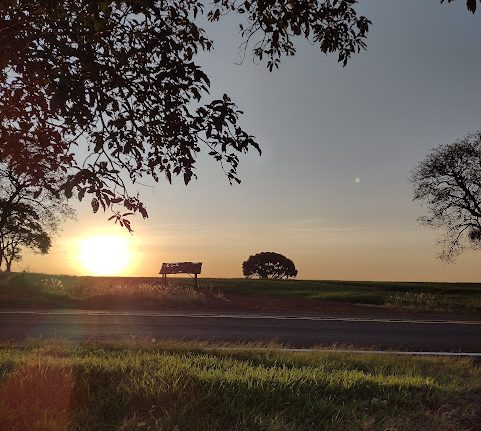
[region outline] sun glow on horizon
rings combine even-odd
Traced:
[[[78,262],[82,269],[90,275],[106,276],[111,275],[122,275],[132,263],[132,254],[128,240],[124,237],[111,235],[95,235],[78,239],[76,254]]]

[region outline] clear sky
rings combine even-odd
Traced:
[[[215,43],[215,51],[201,59],[213,83],[212,94],[214,98],[226,91],[245,112],[242,125],[256,137],[263,150],[262,158],[252,154],[242,159],[240,167],[241,185],[230,186],[216,163],[201,156],[198,165],[198,179],[186,188],[180,180],[172,186],[165,182],[139,190],[149,208],[150,219],[133,219],[135,234],[131,236],[109,223],[104,215],[92,216],[87,203],[74,205],[78,210],[77,220],[66,223],[48,256],[27,255],[15,269],[58,273],[87,274],[88,270],[79,263],[78,242],[87,236],[106,235],[122,236],[132,250],[133,261],[122,274],[149,276],[157,274],[163,261],[191,260],[204,262],[203,276],[241,277],[241,264],[249,255],[262,251],[280,252],[294,261],[302,279],[481,281],[481,252],[467,252],[450,266],[436,258],[436,232],[419,225],[415,219],[424,213],[419,204],[413,202],[408,178],[411,170],[434,146],[451,142],[481,128],[481,10],[473,15],[466,10],[464,0],[441,5],[438,0],[360,0],[360,11],[373,21],[368,40],[368,50],[354,57],[345,69],[338,64],[335,56],[326,56],[303,40],[298,40],[296,56],[284,60],[279,71],[269,73],[264,65],[255,65],[249,57],[239,66],[237,49],[240,42],[236,17],[206,28]]]

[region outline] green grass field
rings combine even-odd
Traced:
[[[113,304],[122,300],[127,304],[133,304],[140,299],[153,299],[168,306],[200,305],[210,301],[219,301],[230,295],[240,295],[254,298],[258,296],[284,298],[297,298],[348,303],[365,304],[398,308],[409,308],[423,310],[481,312],[481,283],[418,283],[396,282],[357,282],[335,281],[218,279],[201,279],[201,288],[197,291],[193,290],[191,279],[170,278],[168,288],[161,287],[159,278],[97,277],[84,277],[21,273],[17,274],[0,273],[0,307],[18,306],[79,307],[95,304],[95,299],[104,299],[103,304]]]
[[[35,431],[180,430],[231,430],[310,431],[349,430],[410,431],[429,430],[444,431],[477,429],[481,420],[481,364],[469,359],[422,357],[402,357],[315,352],[285,352],[247,347],[231,350],[175,342],[127,344],[95,344],[73,345],[48,342],[34,342],[26,346],[0,345],[0,430],[5,431],[24,430]]]
[[[260,295],[286,297],[297,297],[328,301],[336,301],[352,303],[390,306],[437,310],[460,310],[481,311],[481,283],[424,283],[390,282],[352,281],[329,281],[315,280],[311,281],[299,280],[257,280],[235,279],[210,279],[205,282],[214,289],[218,289],[225,293],[234,293],[246,295]]]

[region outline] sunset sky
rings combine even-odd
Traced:
[[[368,40],[368,50],[354,57],[344,69],[333,56],[325,56],[305,41],[299,39],[297,56],[284,60],[279,71],[269,73],[263,65],[255,65],[249,57],[239,66],[237,51],[240,40],[237,30],[237,16],[206,28],[215,43],[215,51],[201,59],[213,83],[212,96],[216,97],[226,91],[245,112],[242,125],[256,137],[263,150],[262,158],[253,153],[242,159],[239,169],[243,184],[230,186],[218,165],[204,156],[200,157],[197,172],[199,178],[186,188],[181,180],[172,185],[165,182],[139,189],[149,211],[150,219],[133,219],[134,236],[107,221],[108,214],[92,215],[88,203],[76,204],[77,220],[66,222],[49,255],[37,256],[26,254],[15,270],[86,275],[93,272],[85,263],[85,255],[86,237],[113,236],[130,250],[131,262],[119,271],[124,275],[155,276],[163,261],[203,261],[203,276],[240,277],[242,263],[249,255],[262,251],[276,251],[294,260],[301,279],[481,281],[481,252],[466,252],[451,266],[437,259],[436,232],[419,225],[416,219],[424,213],[418,202],[414,204],[408,178],[411,170],[434,146],[451,142],[481,128],[481,10],[474,15],[466,11],[465,0],[440,5],[438,0],[362,0],[360,11],[373,21]]]

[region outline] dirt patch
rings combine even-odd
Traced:
[[[267,314],[289,316],[321,316],[344,317],[402,319],[457,320],[468,320],[481,321],[481,315],[455,312],[423,311],[404,309],[398,309],[387,306],[382,306],[325,301],[301,298],[288,298],[265,296],[253,296],[229,294],[201,296],[197,298],[170,300],[161,300],[154,297],[147,297],[108,295],[92,297],[82,302],[81,307],[89,309],[144,310],[159,310],[164,311],[168,310],[213,313],[238,313]]]

